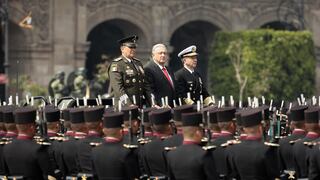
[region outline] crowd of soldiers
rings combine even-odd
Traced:
[[[320,175],[319,124],[319,106],[296,105],[289,109],[285,115],[278,112],[277,116],[284,116],[290,130],[286,136],[274,136],[269,132],[272,128],[273,112],[270,107],[265,105],[244,107],[226,106],[205,106],[201,103],[196,105],[182,105],[171,108],[167,106],[158,108],[154,107],[140,108],[136,105],[124,106],[105,106],[100,104],[99,100],[88,106],[87,102],[80,105],[74,102],[68,107],[60,109],[54,105],[49,104],[36,108],[30,105],[21,106],[7,105],[0,107],[1,142],[0,151],[0,174],[2,179],[148,179],[239,179],[243,180],[264,179],[319,179]],[[40,132],[41,124],[39,120],[42,116],[46,126]]]
[[[221,180],[237,179],[246,180],[303,179],[320,179],[319,120],[320,107],[313,102],[307,105],[304,98],[296,105],[291,105],[285,110],[282,103],[280,108],[274,107],[271,100],[270,105],[265,105],[265,99],[260,106],[257,98],[249,99],[247,105],[240,103],[238,107],[232,98],[226,104],[223,96],[218,104],[206,89],[199,74],[195,70],[197,58],[196,46],[190,46],[178,53],[184,67],[174,74],[165,65],[167,61],[167,50],[164,44],[156,44],[152,50],[152,60],[144,67],[135,56],[137,35],[119,40],[122,55],[111,63],[109,69],[110,85],[113,92],[113,99],[86,99],[60,98],[52,103],[44,98],[40,106],[35,106],[34,97],[24,105],[13,105],[12,100],[7,104],[0,105],[0,179],[25,179],[29,180],[52,179],[74,180],[79,179],[122,180],[141,179],[202,180],[206,179]]]

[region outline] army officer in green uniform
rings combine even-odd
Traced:
[[[126,38],[125,38],[118,41],[120,45],[121,52],[121,56],[113,60],[109,67],[109,72],[110,83],[115,100],[117,105],[120,99],[123,104],[135,104],[142,108],[144,103],[150,104],[150,95],[151,97],[150,91],[146,89],[144,85],[145,77],[142,63],[136,57],[135,59],[137,45],[136,42],[138,40],[138,36],[131,36]]]

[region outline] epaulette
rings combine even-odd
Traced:
[[[32,138],[37,139],[41,139],[43,137],[39,136],[35,136]]]
[[[210,146],[204,146],[201,148],[207,151],[212,150],[216,148],[216,146],[212,145]]]
[[[231,144],[229,145],[237,144],[241,143],[241,141],[236,139],[237,140],[228,140],[227,143]]]
[[[220,145],[222,147],[227,147],[227,146],[241,143],[241,141],[237,140],[228,140],[227,142]]]
[[[102,144],[103,143],[98,143],[92,142],[91,141],[90,146],[96,147]]]
[[[5,145],[8,144],[12,143],[12,141],[8,141],[4,142]]]
[[[69,137],[60,137],[56,138],[58,140],[56,141],[63,142],[69,140]]]
[[[264,144],[271,147],[279,147],[281,145],[274,143],[265,142]]]
[[[164,150],[167,151],[175,150],[177,148],[175,147],[164,147]]]
[[[12,142],[12,139],[9,140],[8,138],[8,140],[4,140],[0,141],[0,145],[5,145],[9,143],[7,142]]]
[[[41,142],[45,141],[45,139],[41,137],[39,138],[33,139],[37,142]]]
[[[55,136],[53,137],[49,137],[49,141],[50,140],[60,141],[58,140],[64,137],[62,137]]]
[[[275,136],[275,139],[282,139],[286,137],[287,136]]]
[[[38,142],[36,143],[44,146],[50,146],[52,144],[48,142]]]
[[[139,139],[138,140],[138,141],[141,145],[146,144],[151,142],[153,140],[151,140],[147,138],[141,138]]]
[[[76,140],[83,139],[86,137],[80,136],[74,136],[74,137]]]
[[[66,136],[62,133],[58,133],[56,134],[60,137]]]
[[[202,143],[204,143],[208,142],[208,138],[207,137],[203,137],[201,140]]]
[[[299,139],[295,140],[289,141],[289,144],[293,144],[300,140],[301,139]]]
[[[167,139],[172,136],[161,136],[160,139],[163,140]]]
[[[4,141],[8,141],[13,139],[10,137],[4,137],[0,140]]]
[[[64,141],[69,138],[65,137],[56,137],[56,140],[62,142],[60,141]]]
[[[121,58],[123,57],[119,57],[115,59],[114,58],[113,62],[117,62],[123,59]]]
[[[303,142],[304,145],[311,147],[318,144],[316,143],[318,142]]]
[[[128,149],[137,149],[138,147],[138,145],[128,144],[123,144],[124,147]]]

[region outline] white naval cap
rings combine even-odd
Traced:
[[[199,54],[196,52],[196,47],[197,46],[193,45],[191,46],[190,46],[181,51],[178,55],[179,58],[186,57],[195,56]]]

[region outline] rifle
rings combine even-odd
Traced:
[[[212,138],[211,133],[210,126],[209,128],[210,122],[210,113],[208,110],[206,114],[207,118],[207,123],[206,121],[207,125],[206,135],[207,137],[208,143],[210,143]]]
[[[40,136],[45,140],[47,140],[47,126],[44,114],[44,107],[49,104],[48,103],[45,97],[41,96],[33,96],[35,97],[31,97],[31,103],[32,101],[31,105],[34,105],[34,100],[41,100],[42,102],[42,107],[41,104],[38,108],[38,116],[39,120],[38,124],[39,132]],[[27,105],[26,103],[25,106]]]
[[[145,138],[145,133],[144,118],[144,111],[145,110],[141,109],[141,116],[140,131],[140,140],[139,138],[140,142],[142,139],[142,142]]]

